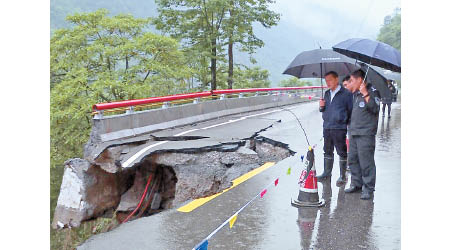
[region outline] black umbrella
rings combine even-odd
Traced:
[[[323,74],[330,71],[334,71],[340,75],[345,75],[349,74],[360,67],[355,64],[355,60],[347,57],[347,56],[338,53],[330,49],[317,49],[315,50],[305,51],[296,56],[294,59],[283,73],[294,76],[300,78],[323,78]],[[323,88],[322,90],[322,98],[323,96]],[[322,80],[321,83],[322,86]]]
[[[396,49],[389,45],[378,41],[374,41],[369,39],[353,38],[339,43],[332,47],[334,51],[336,51],[342,54],[347,56],[369,64],[377,66],[393,71],[397,72],[401,72],[401,59],[400,52]]]
[[[392,94],[388,87],[387,82],[388,79],[372,67],[367,68],[369,67],[365,64],[360,62],[361,68],[361,69],[367,72],[366,81],[367,82],[373,85],[379,92],[381,96],[381,98],[391,98]]]
[[[401,79],[401,73],[395,72],[391,72],[393,71],[388,70],[375,66],[371,66],[371,68],[372,68],[386,78],[386,79],[391,80],[400,81]]]

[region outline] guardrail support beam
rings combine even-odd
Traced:
[[[102,119],[103,117],[103,115],[104,111],[102,110],[98,111],[95,111],[98,113],[95,114],[93,119]]]
[[[126,111],[126,114],[130,114],[134,113],[134,106],[130,106]]]

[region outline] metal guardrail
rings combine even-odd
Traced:
[[[274,94],[278,94],[281,92],[293,92],[297,93],[301,91],[306,92],[309,90],[313,91],[316,89],[325,88],[327,87],[315,86],[307,86],[303,87],[290,87],[268,88],[231,89],[225,89],[201,92],[155,97],[139,99],[97,104],[93,105],[93,110],[92,114],[98,116],[103,116],[104,112],[112,113],[115,112],[122,112],[131,113],[138,109],[154,108],[155,107],[165,108],[170,105],[174,105],[190,103],[197,103],[205,99],[211,99],[219,97],[222,100],[231,96],[236,96],[240,98],[253,93],[255,97],[261,93]]]

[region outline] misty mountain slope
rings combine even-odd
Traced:
[[[78,0],[50,0],[50,16],[51,30],[67,27],[69,26],[65,19],[66,15],[82,12],[92,12],[102,8],[107,9],[111,15],[116,15],[122,13],[134,15],[132,16],[143,18],[157,15],[157,7],[153,0]]]
[[[372,5],[365,3],[361,3],[359,16],[347,15],[347,10],[338,9],[335,2],[317,2],[310,0],[303,0],[302,2],[279,0],[270,8],[278,12],[283,12],[279,24],[271,29],[266,29],[257,23],[254,24],[255,34],[264,41],[265,46],[259,49],[252,55],[257,61],[256,66],[269,70],[270,74],[269,78],[272,86],[277,86],[280,80],[291,77],[281,74],[298,53],[319,48],[319,43],[324,48],[329,48],[336,43],[354,36],[374,39],[379,28],[373,21],[380,19],[380,25],[385,14],[379,13],[389,13],[384,11],[391,6],[395,6],[396,2],[377,1],[377,5]],[[111,15],[116,15],[120,13],[127,13],[140,18],[157,16],[157,6],[153,0],[51,0],[51,30],[69,26],[65,20],[65,16],[77,12],[91,12],[101,8],[109,10]],[[248,66],[255,66],[250,63],[248,54],[241,52],[235,46],[235,63],[244,64]],[[368,25],[368,17],[372,16],[372,23]],[[151,31],[155,32],[154,27],[148,27]],[[366,6],[372,6],[369,10]]]

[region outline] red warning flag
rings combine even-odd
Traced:
[[[278,177],[275,181],[274,185],[277,186],[279,181],[279,179]]]
[[[264,189],[260,194],[261,199],[265,194],[266,194],[267,190],[268,189]]]

